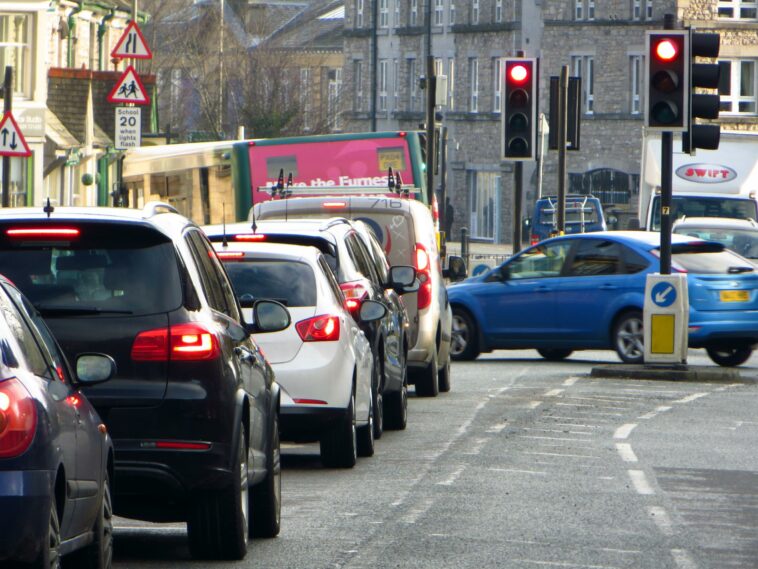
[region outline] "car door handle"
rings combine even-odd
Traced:
[[[598,287],[598,288],[602,290],[616,290],[619,288],[615,285],[609,284],[603,284]]]
[[[535,289],[535,292],[548,292],[552,291],[552,288],[545,286],[540,286]]]

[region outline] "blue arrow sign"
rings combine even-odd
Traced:
[[[659,307],[667,307],[673,304],[678,296],[675,288],[672,284],[665,282],[660,282],[652,287],[651,292],[652,301]]]

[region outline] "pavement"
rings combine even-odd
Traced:
[[[741,374],[739,368],[731,368],[700,365],[674,364],[612,364],[595,366],[591,370],[591,376],[601,378],[615,378],[678,381],[715,383],[755,383],[758,378]]]

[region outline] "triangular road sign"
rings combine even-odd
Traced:
[[[23,135],[11,112],[9,111],[4,114],[0,124],[0,156],[23,157],[27,157],[32,154]]]
[[[145,105],[149,104],[149,97],[145,88],[135,70],[133,66],[129,65],[115,86],[107,97],[108,102],[115,103],[132,103],[141,105]]]
[[[118,58],[151,59],[152,53],[141,31],[134,20],[128,24],[128,25],[115,47],[111,53],[111,57]]]

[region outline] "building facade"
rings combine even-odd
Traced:
[[[721,34],[721,49],[718,61],[721,66],[721,114],[718,122],[723,130],[758,130],[758,81],[755,70],[758,59],[758,17],[755,0],[475,0],[347,0],[346,5],[345,78],[354,91],[348,95],[348,130],[415,129],[424,121],[424,93],[419,86],[428,52],[434,57],[436,73],[447,76],[446,105],[438,108],[448,132],[446,190],[455,211],[453,238],[466,226],[472,238],[495,243],[510,243],[513,232],[513,163],[501,161],[502,57],[539,57],[540,73],[539,113],[548,114],[550,76],[559,76],[563,66],[569,66],[570,75],[581,77],[581,149],[567,154],[568,192],[600,196],[612,228],[623,228],[637,215],[645,88],[645,30],[663,28],[664,14],[673,14],[681,25]],[[542,160],[524,164],[525,196],[521,218],[529,217],[536,196],[558,194],[558,152],[545,150]]]

